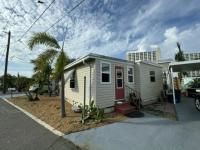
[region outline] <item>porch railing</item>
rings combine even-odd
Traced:
[[[139,112],[141,108],[141,99],[140,92],[136,90],[125,84],[124,86],[125,86],[126,97],[130,103],[130,104],[135,105]]]

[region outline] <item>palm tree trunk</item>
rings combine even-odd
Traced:
[[[61,76],[61,116],[62,118],[66,116],[65,107],[65,103],[64,90],[64,83],[65,85],[64,81],[65,83],[64,78],[64,73],[62,73]]]

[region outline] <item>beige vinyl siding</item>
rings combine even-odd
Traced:
[[[143,104],[147,104],[158,99],[160,95],[160,93],[162,89],[162,68],[160,67],[155,66],[147,64],[142,63],[138,63],[140,64],[137,64],[137,69],[139,73],[137,76],[139,75],[139,79],[137,83],[140,90],[142,101]],[[150,79],[150,71],[155,71],[155,82],[151,82]]]
[[[134,89],[140,92],[140,70],[139,65],[135,63],[134,67],[135,65],[134,69],[135,73],[134,71],[135,78],[134,76],[135,82],[134,81],[135,85],[134,87],[136,88]]]
[[[123,67],[124,71],[124,80],[125,84],[131,87],[132,88],[134,88],[134,84],[130,83],[127,83],[128,79],[127,78],[127,66],[132,66],[134,70],[134,63],[130,64],[129,64],[125,62],[119,62],[110,60],[106,60],[96,59],[96,105],[102,108],[114,106],[115,100],[115,66],[119,66]],[[105,83],[107,84],[101,83],[101,68],[100,66],[101,62],[107,62],[111,64],[111,83]],[[126,90],[125,93],[126,95]],[[134,80],[135,82],[135,79]]]
[[[94,62],[92,62],[89,64],[81,65],[74,68],[76,70],[75,73],[75,88],[70,88],[70,80],[68,80],[65,84],[65,96],[70,103],[73,103],[71,102],[75,101],[79,103],[83,104],[84,96],[84,76],[86,76],[86,102],[87,106],[89,104],[90,96],[90,66],[91,64],[91,100],[96,100],[95,96],[96,94],[96,84],[94,80],[94,76],[95,68]]]

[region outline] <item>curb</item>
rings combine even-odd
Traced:
[[[5,98],[2,98],[3,100],[17,109],[22,112],[29,117],[44,127],[53,133],[58,136],[63,136],[66,135],[61,132],[57,130],[48,124],[38,118],[25,110],[11,102]]]

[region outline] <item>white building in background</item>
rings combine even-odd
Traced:
[[[160,48],[158,48],[152,51],[145,51],[141,52],[135,51],[130,51],[126,53],[126,60],[131,61],[135,61],[133,62],[138,61],[140,60],[143,61],[158,62],[156,61],[160,60],[161,55]]]
[[[185,60],[189,61],[190,60],[199,60],[200,58],[200,52],[195,52],[197,53],[184,53]],[[188,73],[188,77],[200,77],[200,71],[191,71],[189,72]]]

